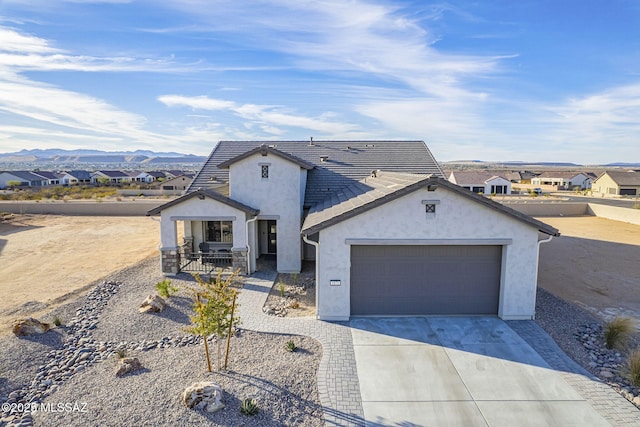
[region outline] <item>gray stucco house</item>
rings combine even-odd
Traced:
[[[218,143],[184,195],[147,213],[161,216],[161,264],[164,275],[177,275],[184,255],[206,243],[210,248],[231,253],[233,266],[247,273],[255,271],[257,258],[264,254],[276,255],[278,272],[300,272],[302,259],[316,260],[317,318],[327,320],[345,320],[354,315],[490,314],[506,319],[530,319],[534,317],[537,280],[539,244],[560,233],[554,228],[445,180],[441,169],[424,142],[419,141],[223,141]]]

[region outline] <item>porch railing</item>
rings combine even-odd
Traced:
[[[218,268],[232,267],[232,253],[227,250],[222,250],[206,252],[191,252],[182,250],[179,251],[180,267],[180,271],[191,272],[202,272],[209,273]]]

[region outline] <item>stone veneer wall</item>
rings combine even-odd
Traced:
[[[237,249],[233,248],[232,251],[232,268],[235,270],[239,269],[241,274],[246,274],[247,270],[247,249]]]
[[[178,274],[179,270],[179,254],[177,249],[161,249],[161,261],[162,273],[166,275],[174,275]]]

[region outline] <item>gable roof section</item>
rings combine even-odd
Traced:
[[[187,191],[193,191],[198,188],[207,188],[214,184],[228,181],[228,169],[220,168],[228,161],[257,148],[266,143],[268,147],[295,157],[314,166],[313,169],[308,170],[304,205],[310,207],[326,198],[330,194],[335,193],[368,176],[372,170],[381,169],[386,171],[437,175],[444,176],[440,167],[423,141],[370,141],[313,141],[313,145],[308,141],[222,141],[218,143],[197,175]]]
[[[556,236],[560,234],[558,230],[525,214],[481,196],[467,190],[440,177],[409,174],[382,172],[378,171],[377,177],[369,177],[328,198],[314,207],[305,220],[302,229],[302,234],[312,235],[326,228],[408,194],[419,189],[431,186],[441,186],[473,201],[510,216],[533,227],[546,234]]]
[[[131,176],[125,172],[117,170],[98,170],[93,173],[94,175],[96,174],[100,174],[106,177],[113,178],[127,178]]]
[[[500,178],[509,181],[509,180],[501,175],[492,172],[474,171],[455,171],[450,173],[452,174],[455,180],[457,185],[469,185],[485,183],[493,179]]]
[[[146,215],[148,216],[152,216],[160,214],[162,210],[179,204],[194,197],[199,197],[203,198],[207,197],[227,205],[245,212],[249,215],[254,216],[258,214],[259,210],[248,206],[225,196],[215,191],[203,189],[198,189],[198,190],[187,194],[148,211]]]
[[[90,180],[91,176],[91,172],[84,170],[72,170],[65,173],[68,175],[79,180]]]
[[[295,156],[272,147],[262,144],[262,145],[230,159],[219,164],[218,163],[218,168],[223,169],[229,168],[230,165],[258,153],[266,157],[268,154],[272,154],[281,158],[289,161],[300,166],[301,168],[309,170],[314,168],[314,165]]]
[[[619,185],[640,186],[640,172],[622,171],[605,171],[598,179],[606,174],[615,182]]]
[[[27,171],[7,171],[4,173],[10,174],[24,181],[30,182],[34,182],[41,181],[39,182],[47,181],[48,179],[42,176],[34,174],[34,173]]]

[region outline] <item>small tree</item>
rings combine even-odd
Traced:
[[[194,313],[190,318],[193,324],[186,328],[187,332],[203,336],[209,373],[212,371],[207,341],[207,335],[216,334],[218,369],[221,370],[221,342],[224,337],[230,339],[233,328],[239,324],[240,320],[239,316],[235,315],[236,301],[238,290],[233,288],[232,285],[239,272],[235,271],[226,278],[222,279],[222,270],[215,278],[211,277],[208,281],[201,278],[199,274],[193,274],[198,286],[188,289],[194,300]],[[229,344],[228,342],[225,357],[225,369],[229,351]]]
[[[17,186],[18,188],[21,184],[21,181],[13,180],[8,180],[6,184],[8,188],[15,189]]]

